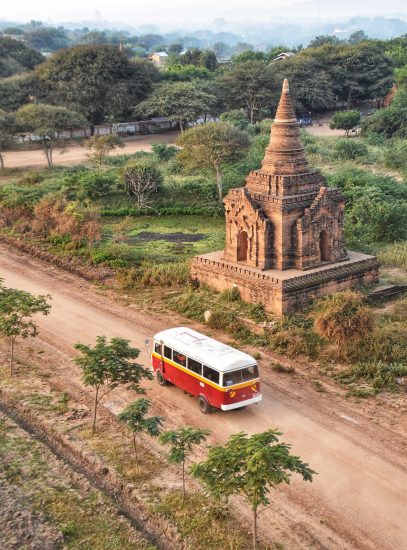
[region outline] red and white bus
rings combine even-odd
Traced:
[[[198,398],[199,407],[202,413],[207,414],[213,407],[223,410],[235,409],[259,402],[261,399],[258,367],[255,360],[249,355],[188,328],[178,327],[162,331],[155,335],[153,339],[153,349],[151,350],[152,366],[159,384],[164,385],[169,382],[179,387],[189,394]]]

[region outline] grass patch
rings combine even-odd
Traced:
[[[407,270],[407,241],[399,242],[388,245],[380,250],[378,253],[378,258],[381,263],[386,265],[398,267],[402,268]]]
[[[251,547],[251,536],[236,528],[234,521],[226,508],[213,502],[201,493],[187,495],[185,503],[182,502],[182,497],[179,493],[171,492],[162,497],[160,504],[155,507],[157,511],[173,521],[183,537],[187,537],[192,543],[191,547],[200,550],[243,550]]]
[[[369,388],[376,393],[383,391],[397,392],[402,390],[401,380],[407,376],[407,365],[395,363],[390,364],[381,362],[373,363],[360,363],[349,368],[335,375],[334,378],[342,384],[347,385],[353,385],[362,382],[370,385]]]

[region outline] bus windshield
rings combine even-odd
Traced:
[[[259,374],[257,364],[252,366],[237,370],[223,373],[223,386],[229,386],[252,380],[258,378]]]

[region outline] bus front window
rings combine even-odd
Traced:
[[[249,381],[258,378],[259,374],[257,364],[246,368],[228,372],[223,373],[223,386],[227,387]]]

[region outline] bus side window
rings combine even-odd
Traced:
[[[197,374],[202,375],[202,364],[194,360],[195,359],[188,358],[188,369]]]
[[[184,367],[186,367],[187,359],[187,357],[181,353],[174,350],[173,353],[173,361],[177,362],[180,365]]]
[[[162,353],[161,344],[162,343],[156,342],[154,344],[154,350],[157,354],[161,354]]]
[[[172,360],[172,349],[167,346],[164,346],[164,357],[168,359]]]
[[[203,369],[203,376],[209,380],[217,384],[219,384],[219,372],[206,366],[204,366]]]

